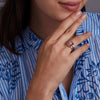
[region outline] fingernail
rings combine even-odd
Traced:
[[[85,19],[87,15],[85,14],[84,13],[81,17],[82,21],[83,20]]]
[[[90,44],[89,43],[85,44],[89,47],[90,47]]]
[[[76,14],[76,16],[78,16],[82,14],[81,11],[77,11]]]
[[[87,32],[88,35],[92,34],[90,33],[92,32]]]
[[[78,16],[82,14],[81,11],[77,11],[75,15]]]

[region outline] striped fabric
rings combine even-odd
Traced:
[[[87,13],[87,18],[82,25],[78,28],[76,36],[84,33],[88,31],[91,31],[92,34],[90,38],[86,40],[77,46],[76,48],[84,44],[89,42],[90,44],[90,48],[79,57],[76,61],[74,65],[74,74],[70,90],[70,92],[69,97],[67,94],[62,84],[63,83],[59,84],[59,86],[55,92],[53,96],[53,100],[99,100],[100,98],[100,53],[100,14],[96,13]],[[38,38],[30,29],[28,26],[22,33],[22,36],[23,40],[22,40],[18,37],[16,37],[15,47],[17,52],[22,54],[17,56],[18,55],[13,54],[7,50],[4,46],[0,47],[0,100],[25,100],[25,98],[30,81],[31,80],[33,75],[34,75],[34,72],[36,64],[38,51],[43,41]]]

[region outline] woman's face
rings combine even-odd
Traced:
[[[63,20],[70,15],[73,11],[80,10],[82,9],[85,4],[86,4],[87,0],[31,0],[34,2],[34,6],[36,6],[36,9],[34,9],[38,11],[37,12],[41,13],[55,20],[61,21],[62,20]]]

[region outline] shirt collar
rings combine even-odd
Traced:
[[[39,48],[43,41],[44,40],[42,40],[35,35],[29,27],[27,27],[23,35],[23,37],[27,45],[27,46],[32,47],[38,51]]]
[[[34,48],[38,53],[39,48],[43,42],[43,40],[39,39],[31,30],[28,26],[26,29],[22,31],[22,37],[21,39],[18,35],[16,38],[15,46],[16,52],[21,53],[22,53],[31,47]]]
[[[33,33],[29,26],[24,30],[22,32],[22,40],[18,38],[15,40],[17,40],[16,43],[17,44],[16,47],[15,47],[17,52],[19,53],[23,53],[23,51],[26,51],[24,50],[31,48],[29,47],[33,47],[38,53],[39,48],[43,42],[43,40],[42,40],[35,35],[34,32]],[[76,35],[79,35],[84,33],[83,26],[82,24],[77,30]]]

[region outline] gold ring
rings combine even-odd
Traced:
[[[73,42],[71,41],[69,42],[68,42],[67,46],[71,48],[71,50],[74,50],[75,48],[75,46]]]

